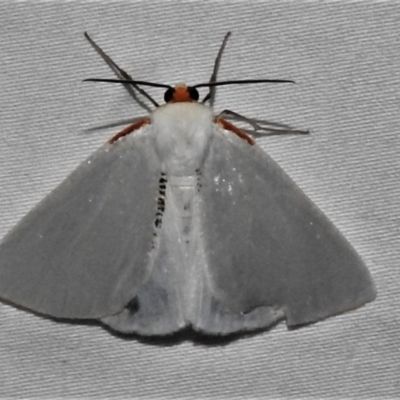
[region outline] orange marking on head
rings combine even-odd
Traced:
[[[216,121],[223,129],[230,131],[234,133],[242,139],[246,140],[250,145],[254,145],[256,143],[250,136],[240,129],[226,120],[222,118],[217,118]]]
[[[150,119],[146,117],[146,118],[141,119],[133,123],[112,137],[112,138],[107,142],[111,144],[121,138],[129,134],[145,125],[150,123]]]
[[[172,102],[191,102],[194,100],[192,99],[191,98],[189,92],[186,85],[177,85],[175,88],[173,95]]]

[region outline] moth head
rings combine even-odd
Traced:
[[[167,89],[164,95],[164,99],[166,103],[177,102],[197,102],[199,98],[199,93],[195,87],[187,86],[185,84],[179,83],[175,87],[171,87]]]

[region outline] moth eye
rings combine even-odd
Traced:
[[[199,97],[199,94],[196,88],[192,87],[187,87],[188,92],[191,99],[195,101],[198,101]]]
[[[164,99],[166,103],[170,103],[168,102],[172,101],[175,90],[174,88],[171,88],[167,89],[167,90],[164,95]]]

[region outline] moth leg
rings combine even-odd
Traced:
[[[214,65],[213,71],[209,81],[209,83],[213,83],[217,81],[217,76],[222,56],[224,50],[229,37],[230,37],[231,33],[232,32],[228,32],[225,36],[220,48],[217,56],[215,60]],[[210,88],[209,86],[209,91],[202,101],[203,105],[206,101],[210,101],[210,107],[214,107],[213,106],[215,100],[216,88],[215,86],[211,86]]]
[[[217,118],[230,117],[236,120],[245,122],[252,126],[255,131],[260,130],[263,128],[252,119],[244,116],[231,110],[225,109],[223,111],[218,114]]]
[[[107,142],[111,144],[113,143],[122,137],[123,137],[142,127],[142,126],[146,125],[150,123],[150,119],[146,117],[136,121],[112,137],[112,138]]]
[[[86,31],[84,34],[86,38],[91,45],[95,50],[113,71],[117,77],[123,80],[133,80],[132,76],[130,75],[117,65],[87,33]],[[149,107],[136,96],[135,90],[136,90],[145,97],[156,107],[160,106],[145,90],[134,84],[128,84],[124,85],[127,90],[134,99],[141,106],[148,111],[151,111]]]
[[[224,129],[234,133],[242,139],[247,141],[250,145],[254,145],[255,141],[246,133],[242,130],[238,128],[237,127],[226,120],[220,117],[216,117],[216,123],[218,124]]]
[[[266,135],[289,134],[310,134],[309,130],[301,130],[295,129],[287,125],[276,123],[270,121],[258,120],[247,117],[233,111],[226,109],[218,114],[217,118],[228,117],[236,120],[245,122],[251,126],[257,134],[262,135],[260,131],[264,131]],[[261,126],[261,124],[265,125],[267,126]]]

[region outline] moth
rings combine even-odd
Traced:
[[[4,300],[46,316],[65,319],[98,320],[117,331],[145,335],[167,335],[189,326],[204,333],[220,335],[269,327],[284,318],[288,326],[308,324],[360,306],[375,299],[376,291],[369,272],[358,254],[329,220],[262,149],[248,133],[229,122],[227,117],[246,121],[258,128],[257,124],[231,111],[216,114],[206,103],[213,103],[217,86],[245,83],[290,82],[285,80],[216,81],[218,68],[229,33],[225,38],[215,62],[213,73],[208,83],[191,86],[181,85],[174,86],[134,80],[102,51],[86,33],[86,38],[116,73],[119,79],[90,79],[119,83],[151,101],[155,108],[148,116],[139,119],[117,134],[86,160],[17,224],[3,239],[0,246],[0,297]],[[161,106],[142,88],[147,85],[165,88],[165,104]],[[265,128],[270,133],[305,133],[275,126]],[[210,88],[203,101],[199,101],[199,87]]]

